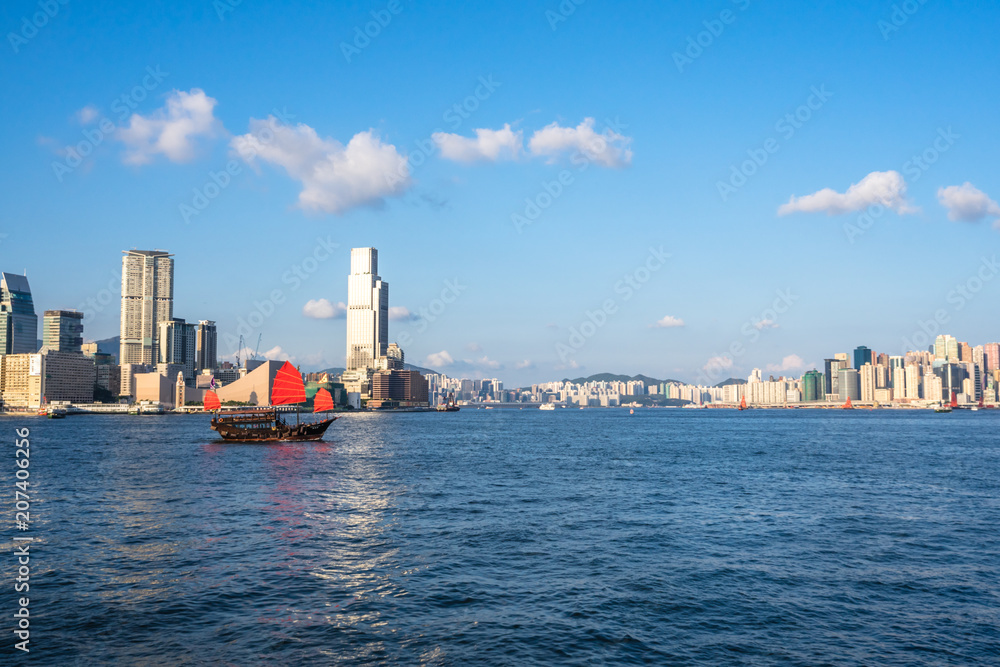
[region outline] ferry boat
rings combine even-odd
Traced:
[[[67,409],[63,407],[50,406],[46,412],[46,416],[50,419],[61,419],[66,417],[67,413]]]
[[[541,410],[555,410],[555,405],[551,403],[546,403],[539,406],[540,411]]]
[[[205,394],[204,409],[215,412],[210,425],[224,440],[239,442],[310,441],[320,440],[327,429],[338,417],[327,418],[316,422],[299,423],[299,414],[296,407],[296,424],[291,424],[285,418],[287,411],[279,407],[306,402],[305,390],[301,374],[287,361],[278,371],[275,377],[270,406],[245,408],[223,411],[217,394],[210,390]],[[314,414],[334,410],[331,394],[325,389],[319,389],[314,400]]]

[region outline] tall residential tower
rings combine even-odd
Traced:
[[[156,364],[159,356],[159,323],[171,320],[173,316],[173,259],[169,252],[158,250],[149,251],[132,250],[123,252],[122,265],[120,352],[119,364]]]

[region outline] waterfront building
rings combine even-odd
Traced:
[[[388,343],[388,284],[378,276],[378,250],[370,248],[352,248],[351,253],[351,273],[348,278],[347,333],[347,362],[346,367],[348,371],[373,369],[378,358],[386,355]]]
[[[47,402],[64,401],[83,403],[92,403],[95,380],[95,366],[92,358],[69,352],[50,351],[44,353],[3,355],[0,362],[0,394],[5,408],[19,408],[23,409],[38,408]]]
[[[902,400],[908,396],[907,389],[907,369],[904,367],[892,367],[892,384],[893,396],[896,401]]]
[[[43,338],[42,351],[50,351],[83,354],[83,314],[78,311],[66,310],[46,310],[43,315]],[[94,346],[96,351],[96,342]]]
[[[375,372],[372,377],[372,397],[367,406],[375,408],[386,407],[424,407],[428,405],[428,383],[418,371],[394,370]]]
[[[905,366],[905,398],[912,400],[916,400],[921,398],[921,377],[922,379],[921,367],[917,365]]]
[[[94,359],[75,352],[63,352],[50,350],[41,354],[42,360],[42,395],[47,402],[60,401],[67,401],[75,403],[92,403],[94,399],[94,387],[96,383],[96,369]]]
[[[840,401],[845,401],[849,398],[853,401],[859,401],[861,396],[860,390],[859,371],[853,368],[841,368],[838,372],[838,396]]]
[[[875,366],[870,363],[864,363],[858,373],[860,384],[860,397],[862,402],[873,402],[875,399],[875,391],[878,387],[876,369],[881,369],[881,367]]]
[[[0,354],[24,354],[38,352],[37,335],[38,323],[28,282],[26,276],[2,272],[0,276]]]
[[[121,383],[119,393],[121,396],[128,397],[134,400],[136,396],[136,391],[134,379],[136,375],[149,372],[153,370],[152,364],[120,364],[120,381]]]
[[[802,378],[801,385],[801,400],[805,402],[823,401],[826,395],[825,388],[825,376],[816,370],[812,370],[805,373]]]
[[[195,367],[197,374],[204,370],[212,370],[216,368],[217,364],[217,329],[214,321],[204,320],[200,320],[197,325],[196,333]]]
[[[824,359],[825,370],[824,374],[825,382],[824,394],[836,394],[838,391],[837,383],[839,370],[842,366],[842,360],[836,358],[832,359]]]
[[[963,392],[963,382],[969,375],[966,369],[963,365],[956,363],[944,363],[934,368],[933,371],[941,381],[941,390],[944,401],[950,401],[952,396]]]
[[[942,385],[941,378],[936,375],[933,371],[928,370],[923,377],[924,394],[923,398],[928,401],[941,402],[943,398]]]
[[[171,320],[173,316],[173,255],[165,251],[157,250],[148,251],[131,250],[123,252],[122,265],[120,350],[119,359],[120,364],[155,364],[159,358],[159,323]]]

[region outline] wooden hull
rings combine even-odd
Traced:
[[[251,428],[244,428],[215,419],[212,423],[211,428],[219,433],[224,440],[236,442],[266,442],[289,441],[313,441],[321,439],[327,429],[338,417],[336,417],[318,422],[298,424],[276,424],[256,426]]]

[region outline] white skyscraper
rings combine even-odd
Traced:
[[[378,251],[374,248],[353,248],[351,252],[351,273],[348,279],[347,336],[347,370],[375,369],[377,359],[386,355],[388,343],[388,286],[378,275]]]
[[[150,251],[131,250],[123,252],[122,265],[120,351],[119,364],[156,364],[159,354],[159,323],[171,320],[173,316],[173,259],[170,253],[158,250]]]

